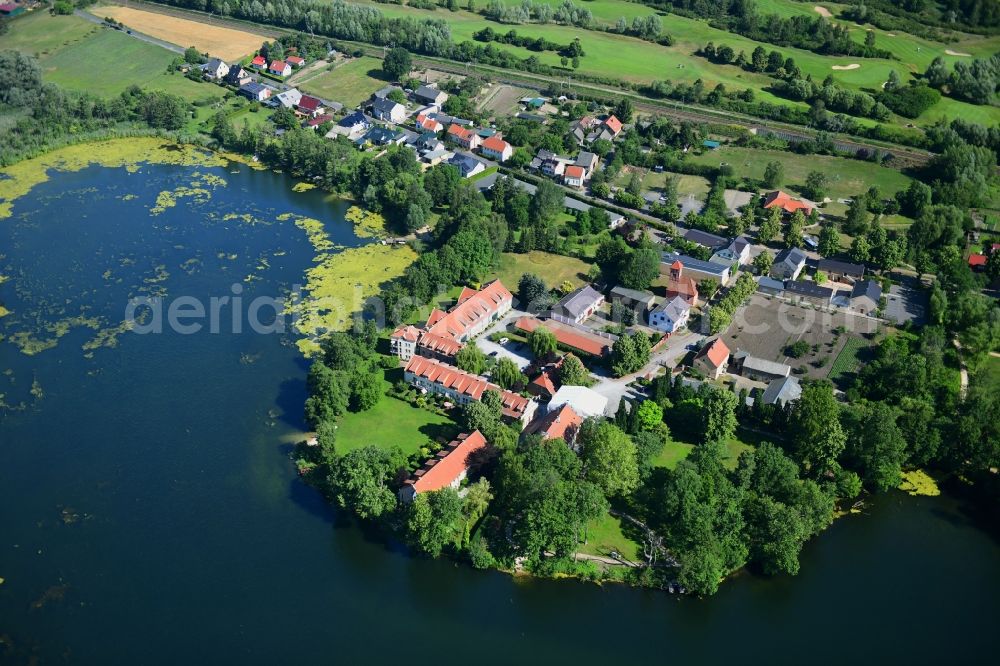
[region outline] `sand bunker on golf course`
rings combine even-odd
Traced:
[[[830,11],[824,7],[816,5],[818,6],[814,6],[814,10],[818,13],[825,18],[831,18],[832,16]]]
[[[967,53],[959,52],[949,49],[946,49],[945,53],[950,56],[963,57],[971,57],[971,54]]]
[[[852,70],[859,69],[861,65],[857,63],[853,63],[848,65],[835,65],[831,66],[831,69],[839,71]]]

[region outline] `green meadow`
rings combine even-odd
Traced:
[[[75,16],[51,16],[39,11],[13,21],[7,34],[0,38],[0,48],[15,49],[38,57],[43,70],[44,78],[65,88],[107,97],[116,95],[133,84],[152,90],[162,90],[191,100],[223,96],[223,89],[212,84],[191,81],[179,74],[169,74],[166,69],[178,54],[114,30],[103,28]]]
[[[376,58],[366,56],[361,58],[350,60],[318,75],[302,79],[297,85],[300,89],[323,98],[340,102],[347,108],[352,108],[369,97],[372,93],[387,85],[384,80],[374,77],[371,73],[380,73],[381,61]]]
[[[387,16],[431,17],[448,21],[455,42],[471,40],[474,33],[490,24],[497,31],[513,29],[523,35],[565,43],[579,37],[586,53],[581,60],[579,71],[586,74],[643,82],[662,80],[691,83],[701,78],[708,88],[720,83],[731,89],[751,88],[757,93],[758,99],[788,105],[801,105],[773,96],[767,89],[771,82],[770,77],[744,71],[735,66],[714,64],[693,54],[710,41],[717,45],[725,44],[748,55],[758,46],[792,57],[804,73],[821,80],[830,75],[840,84],[849,88],[877,91],[893,69],[904,75],[921,72],[940,54],[948,63],[963,59],[944,53],[949,49],[978,56],[989,55],[1000,49],[1000,37],[986,38],[966,35],[958,42],[947,45],[900,33],[890,33],[867,26],[850,25],[853,38],[862,43],[869,28],[875,31],[877,46],[891,51],[900,61],[823,56],[806,50],[764,44],[711,27],[706,21],[662,13],[663,29],[674,38],[674,44],[668,47],[621,35],[554,24],[505,25],[490,21],[483,16],[466,11],[424,10],[398,5],[374,4]],[[584,3],[600,24],[613,24],[621,15],[627,19],[656,13],[650,7],[622,0],[597,0]],[[926,114],[920,123],[930,123],[943,115],[975,119],[985,123],[1000,122],[1000,107],[982,107],[949,100]],[[758,4],[761,13],[773,12],[783,16],[814,14],[811,5],[785,0],[767,0]],[[547,65],[561,67],[559,55],[551,52],[539,53],[520,47],[493,43],[497,47],[523,57],[534,56]],[[845,66],[856,63],[862,66],[852,70],[833,70],[832,65]],[[822,3],[836,12],[840,5]],[[556,6],[559,0],[541,0]]]

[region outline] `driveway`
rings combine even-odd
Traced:
[[[498,359],[504,357],[508,358],[515,362],[521,370],[531,364],[532,355],[526,344],[513,341],[509,342],[504,346],[490,340],[489,336],[497,332],[505,332],[510,325],[526,313],[518,310],[512,309],[507,315],[485,331],[475,341],[478,348],[488,355]]]

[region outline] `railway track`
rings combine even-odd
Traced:
[[[817,131],[801,126],[765,120],[751,116],[664,100],[656,100],[625,90],[577,81],[568,84],[566,79],[497,68],[477,63],[458,64],[443,58],[413,55],[412,59],[416,65],[458,75],[477,73],[485,75],[492,81],[539,91],[565,86],[567,91],[579,93],[607,102],[613,102],[623,97],[631,99],[635,108],[641,112],[658,114],[680,121],[740,126],[759,134],[772,134],[791,141],[806,141],[816,137]],[[300,31],[261,24],[229,17],[225,18],[204,12],[139,0],[107,0],[111,3],[215,25],[250,31],[272,39]],[[851,152],[865,151],[889,155],[897,167],[917,167],[925,165],[934,157],[933,153],[892,143],[841,135],[830,135],[838,149]],[[384,52],[383,48],[369,44],[344,40],[334,40],[371,56],[381,58]]]

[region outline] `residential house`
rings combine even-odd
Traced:
[[[484,163],[471,155],[456,153],[448,160],[448,164],[455,166],[459,171],[463,178],[470,178],[485,171],[486,167]]]
[[[509,159],[513,153],[513,148],[510,144],[499,137],[494,135],[482,140],[481,146],[481,152],[486,157],[501,163]]]
[[[726,371],[730,356],[730,351],[721,338],[716,337],[712,342],[705,344],[695,357],[693,366],[707,376],[713,379],[717,379]]]
[[[697,306],[699,294],[696,281],[694,278],[684,274],[684,265],[679,259],[675,259],[669,266],[668,271],[668,283],[666,289],[666,297],[668,301],[672,300],[676,297],[679,297],[690,306]],[[661,273],[665,264],[661,262]]]
[[[573,408],[569,401],[556,408],[550,408],[546,414],[534,420],[525,431],[526,434],[538,434],[545,440],[561,438],[570,446],[574,446],[579,429],[584,420]]]
[[[697,229],[692,228],[685,231],[683,235],[686,240],[697,245],[707,248],[713,252],[728,246],[729,242],[726,238]]]
[[[472,130],[453,123],[448,128],[447,133],[447,137],[455,142],[462,147],[468,150],[473,150],[479,147],[481,140],[478,134]]]
[[[265,69],[267,66],[267,59],[260,55],[258,55],[253,58],[251,62],[251,66],[258,69]]]
[[[393,131],[383,127],[373,127],[359,140],[368,145],[375,146],[398,145],[404,140],[405,135],[400,132]]]
[[[593,129],[600,122],[590,116],[585,116],[570,125],[570,130],[573,136],[578,143],[583,143],[590,134]]]
[[[970,268],[976,271],[983,271],[987,266],[988,262],[988,258],[985,254],[977,253],[972,253],[968,258],[968,264]]]
[[[605,415],[608,403],[608,398],[587,387],[571,385],[565,385],[558,390],[546,408],[551,412],[558,409],[565,405],[569,405],[575,413],[584,419],[592,417],[601,417]]]
[[[429,166],[434,166],[447,161],[454,157],[454,153],[444,148],[442,143],[442,147],[437,149],[424,152],[421,158],[423,162]]]
[[[776,190],[765,195],[763,205],[764,209],[770,209],[776,207],[780,208],[784,213],[790,215],[801,210],[805,216],[809,216],[816,207],[813,203],[805,199],[794,197],[780,190]]]
[[[801,387],[797,378],[793,376],[787,376],[782,378],[776,379],[770,382],[759,398],[763,404],[770,405],[776,405],[783,407],[789,403],[798,400],[801,395]]]
[[[828,259],[820,259],[817,264],[817,271],[822,271],[832,280],[840,282],[846,282],[853,284],[863,278],[865,271],[864,265],[845,262]]]
[[[874,313],[881,305],[882,289],[879,283],[872,280],[865,280],[855,283],[850,295],[850,305],[852,309],[867,315]]]
[[[285,62],[295,68],[299,68],[305,65],[305,59],[299,56],[294,55],[285,57]]]
[[[202,70],[207,78],[214,80],[223,80],[230,70],[230,66],[219,58],[212,58],[202,66]]]
[[[224,82],[229,85],[240,87],[252,81],[252,78],[249,71],[239,65],[235,65],[230,68],[228,73],[224,76]]]
[[[404,378],[406,382],[419,389],[443,396],[456,403],[462,405],[480,401],[485,391],[495,391],[500,394],[502,405],[502,415],[506,420],[523,424],[529,422],[537,407],[535,401],[504,389],[481,378],[435,359],[414,355],[404,368]]]
[[[834,294],[834,290],[829,288],[820,286],[814,282],[808,281],[787,280],[785,284],[785,296],[795,302],[799,303],[808,302],[818,306],[829,306]]]
[[[302,95],[296,106],[300,112],[310,116],[322,115],[326,109],[325,109],[323,101],[318,98],[308,95]]]
[[[603,128],[610,134],[612,139],[617,137],[621,132],[623,128],[623,124],[615,115],[609,115],[603,122]]]
[[[355,111],[342,118],[331,132],[335,135],[337,134],[347,136],[358,135],[366,131],[372,127],[371,123],[365,115],[359,111]]]
[[[301,92],[293,87],[274,96],[274,100],[275,104],[290,109],[296,108],[303,96]]]
[[[284,77],[291,75],[292,70],[291,66],[283,60],[276,60],[271,62],[270,66],[268,68],[268,72],[274,75]]]
[[[376,119],[397,124],[402,122],[406,117],[406,107],[390,99],[385,99],[377,99],[372,104],[372,114]]]
[[[444,149],[444,144],[439,140],[435,133],[431,131],[427,131],[420,134],[414,142],[417,149],[427,151]]]
[[[390,335],[390,349],[402,360],[408,360],[414,354],[450,360],[469,340],[480,334],[489,326],[500,319],[512,308],[513,296],[498,279],[484,286],[481,290],[463,289],[455,306],[447,312],[434,308],[422,329],[411,326],[400,327]]]
[[[762,292],[762,293],[775,296],[782,296],[784,292],[784,281],[774,279],[767,276],[760,276],[758,279],[758,291]]]
[[[551,319],[544,322],[532,316],[525,316],[519,318],[515,323],[515,328],[523,334],[528,334],[541,326],[553,333],[559,345],[575,352],[596,357],[600,357],[608,355],[617,336],[583,329]]]
[[[272,89],[262,84],[252,81],[241,86],[237,93],[253,101],[263,102],[271,96]]]
[[[588,179],[591,177],[599,162],[599,159],[597,155],[591,152],[585,151],[581,151],[577,156],[575,162],[575,166],[582,167],[584,171],[584,179]]]
[[[788,248],[779,253],[772,264],[770,271],[770,276],[777,279],[788,280],[796,280],[805,266],[806,262],[806,255],[800,248]]]
[[[413,96],[419,101],[426,104],[434,104],[440,106],[444,104],[448,98],[448,94],[433,87],[424,84],[414,91]]]
[[[400,501],[411,503],[419,493],[438,491],[447,488],[457,489],[467,476],[474,455],[487,447],[487,441],[478,429],[469,435],[464,433],[428,460],[405,481],[399,492]]]
[[[727,286],[731,276],[731,267],[709,261],[704,261],[688,256],[667,252],[662,254],[661,267],[661,273],[672,270],[664,267],[670,267],[679,260],[683,265],[683,270],[686,275],[699,281],[704,280],[710,280],[718,282],[722,286]]]
[[[673,333],[686,326],[689,320],[691,306],[684,298],[678,295],[670,299],[664,300],[660,305],[653,309],[649,316],[649,325],[653,328],[668,333]]]
[[[713,254],[709,261],[725,265],[743,265],[749,263],[752,244],[746,237],[740,236],[734,240],[725,247],[720,249]]]
[[[619,286],[615,286],[610,292],[612,303],[631,310],[635,312],[637,322],[642,322],[646,320],[646,316],[656,305],[655,295],[650,292],[631,289]]]
[[[416,124],[419,129],[426,132],[437,133],[444,129],[443,125],[433,117],[425,114],[418,114],[416,117]]]
[[[732,359],[737,371],[743,376],[753,380],[766,382],[789,376],[791,372],[791,367],[785,364],[756,357],[745,351],[737,350]]]
[[[691,312],[692,304],[681,295],[668,295],[666,299],[659,303],[649,314],[649,326],[666,333],[671,334],[688,325]]]
[[[594,314],[606,302],[603,294],[588,284],[566,295],[551,308],[551,319],[579,324]]]
[[[315,130],[322,125],[328,122],[332,123],[334,117],[330,114],[323,114],[316,116],[310,117],[304,122],[303,127],[310,129]]]
[[[566,185],[572,187],[581,188],[584,186],[585,176],[585,171],[583,167],[574,165],[566,166],[563,180]]]
[[[538,375],[530,381],[526,389],[531,394],[547,401],[555,394],[561,384],[558,377],[559,370],[566,357],[560,357],[557,362],[548,364],[542,368]]]

